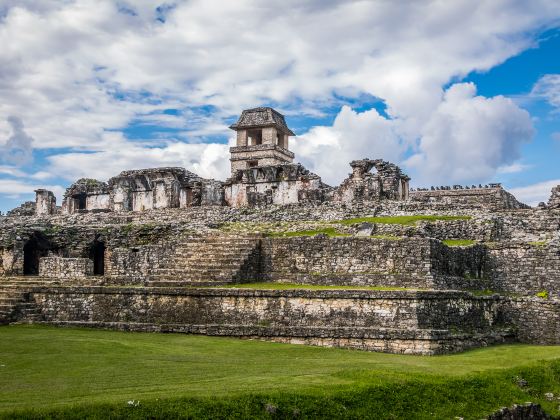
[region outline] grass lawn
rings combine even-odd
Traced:
[[[519,345],[497,346],[454,355],[425,357],[407,356],[189,335],[136,333],[21,325],[0,327],[0,417],[49,418],[272,418],[315,418],[319,417],[354,418],[479,418],[503,406],[530,401],[541,403],[549,413],[558,416],[560,400],[548,402],[543,393],[560,394],[560,347]],[[522,377],[529,384],[525,387],[519,387],[516,377]],[[128,406],[128,400],[140,401],[139,406]]]

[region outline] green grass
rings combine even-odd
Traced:
[[[449,239],[447,240],[443,240],[442,242],[446,245],[451,247],[460,246],[469,246],[473,245],[477,242],[473,240],[463,240]]]
[[[529,245],[537,247],[543,247],[547,245],[549,243],[546,241],[536,241],[532,242],[528,242]]]
[[[551,414],[558,415],[558,402],[547,402],[543,395],[547,392],[560,393],[560,346],[511,345],[491,347],[454,355],[426,357],[395,355],[190,335],[137,333],[30,326],[0,326],[0,417],[41,418],[292,418],[450,418],[478,419],[504,406],[531,401],[541,403]],[[521,377],[529,383],[524,389],[517,385],[515,377]],[[141,401],[137,407],[128,407],[128,400]]]
[[[286,283],[257,282],[253,283],[244,283],[222,286],[218,287],[233,288],[262,289],[271,290],[290,290],[295,289],[318,290],[371,290],[388,291],[411,290],[421,290],[419,289],[410,289],[398,287],[374,286],[347,286],[325,285],[304,284]]]
[[[310,236],[314,236],[320,234],[324,234],[330,237],[337,237],[352,236],[349,234],[341,233],[337,232],[335,228],[322,228],[314,230],[295,231],[291,232],[287,231],[283,232],[267,232],[267,237],[291,237]]]
[[[446,221],[455,220],[470,220],[471,216],[453,216],[431,215],[414,215],[410,216],[391,216],[369,217],[356,218],[341,220],[333,223],[339,223],[348,225],[365,222],[374,223],[385,224],[414,225],[418,222],[423,221],[435,221],[442,220]]]

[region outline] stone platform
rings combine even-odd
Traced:
[[[429,355],[461,351],[470,348],[511,341],[516,339],[506,319],[498,296],[478,297],[466,292],[436,291],[318,290],[295,289],[291,290],[262,290],[235,288],[174,288],[32,285],[14,287],[27,296],[27,304],[32,303],[34,308],[32,321],[57,325],[76,326],[142,331],[177,332],[259,339],[281,342],[341,347],[383,352]],[[18,321],[26,321],[24,313]]]

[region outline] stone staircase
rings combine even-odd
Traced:
[[[6,324],[14,322],[32,322],[40,319],[40,312],[37,306],[33,300],[27,287],[15,284],[5,284],[4,281],[0,287],[0,324]]]
[[[152,279],[148,281],[148,286],[159,287],[221,285],[244,282],[258,281],[259,269],[260,237],[252,236],[238,237],[220,236],[186,238],[176,246],[164,267],[156,268]]]

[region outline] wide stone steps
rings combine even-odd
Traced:
[[[258,248],[258,238],[208,237],[198,238],[187,238],[175,247],[170,256],[163,266],[154,269],[149,283],[164,286],[196,285],[213,284],[227,284],[238,281],[244,266],[248,263],[251,256]]]
[[[27,283],[24,287],[10,286],[6,286],[4,283],[0,289],[0,324],[5,324],[16,321],[31,321],[39,319],[40,313],[34,302],[28,301],[29,297],[26,291],[27,287]]]

